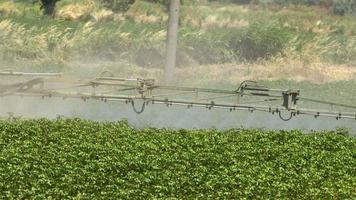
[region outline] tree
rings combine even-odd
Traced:
[[[43,11],[43,15],[49,16],[53,16],[54,15],[55,7],[57,2],[61,0],[40,0],[41,8]]]

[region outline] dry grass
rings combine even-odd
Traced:
[[[227,83],[230,85],[237,85],[245,80],[268,80],[272,81],[277,80],[288,80],[300,82],[305,81],[318,84],[322,84],[337,81],[341,81],[356,80],[356,67],[344,65],[335,65],[319,63],[312,63],[308,64],[296,61],[290,61],[283,64],[270,63],[248,64],[238,64],[204,65],[196,65],[188,67],[176,69],[176,80],[178,84],[199,86],[200,85],[209,85],[213,86],[214,83]],[[92,75],[103,70],[108,70],[112,71],[117,75],[122,77],[137,78],[153,78],[157,80],[161,80],[163,73],[163,69],[138,67],[127,62],[104,62],[102,61],[87,63],[78,60],[76,61],[70,62],[70,71],[79,72],[83,70],[92,71]]]
[[[119,20],[122,19],[118,16],[116,17],[114,12],[110,10],[103,9],[98,11],[93,12],[92,17],[94,21],[99,22],[103,22],[115,20]]]
[[[76,3],[67,5],[59,9],[58,10],[56,13],[56,17],[62,19],[69,20],[73,21],[84,20],[89,18],[92,12],[94,12],[95,4],[96,3],[92,0],[86,0],[84,4],[82,4]]]
[[[193,6],[187,6],[182,8],[182,23],[190,26],[204,28],[218,27],[233,28],[246,28],[249,24],[246,17],[250,10],[248,7],[232,5],[230,6],[215,6],[197,5]]]
[[[95,28],[95,22],[88,22],[82,27],[78,29],[72,34],[68,31],[59,30],[55,25],[43,31],[39,35],[37,28],[28,29],[9,20],[0,21],[1,38],[0,47],[0,53],[10,55],[17,60],[26,60],[34,65],[41,62],[54,63],[62,63],[68,71],[82,71],[86,66],[88,70],[101,71],[104,67],[116,71],[118,75],[134,77],[151,77],[159,80],[162,73],[162,69],[150,69],[139,67],[126,61],[114,62],[104,62],[100,60],[94,62],[92,58],[86,59],[81,52],[90,51],[95,47],[94,41],[100,42],[100,38],[112,37],[117,41],[127,42],[132,40],[132,36],[130,32],[125,32],[119,28],[110,30],[99,28]],[[196,64],[183,68],[177,68],[177,79],[186,82],[199,85],[211,82],[228,82],[232,84],[236,84],[244,80],[273,80],[286,79],[298,81],[310,81],[316,83],[324,83],[333,81],[348,80],[354,80],[356,77],[356,67],[352,65],[339,65],[322,62],[319,56],[312,54],[318,46],[317,41],[310,44],[311,48],[306,48],[306,55],[312,55],[309,57],[302,57],[298,54],[293,53],[293,49],[287,49],[285,54],[289,56],[276,56],[269,60],[260,61],[249,64],[248,63],[236,64],[207,65],[201,66]],[[141,38],[149,38],[148,42],[154,44],[160,45],[165,39],[166,32],[163,30],[153,32],[146,32]],[[69,48],[73,55],[81,55],[76,59],[66,56],[66,52]],[[56,44],[52,50],[48,51],[49,45],[52,40]],[[334,49],[338,46],[331,46],[327,48]],[[135,41],[139,43],[144,43],[144,41]],[[89,63],[82,62],[89,59]]]
[[[315,8],[279,9],[273,11],[246,6],[223,6],[214,4],[212,5],[197,5],[193,7],[186,5],[182,6],[182,30],[181,39],[187,41],[204,40],[203,49],[209,45],[215,50],[214,42],[220,42],[220,35],[209,36],[209,31],[216,27],[233,29],[244,29],[254,20],[267,21],[273,19],[284,26],[294,28],[298,31],[317,35],[303,46],[303,52],[299,53],[292,46],[283,52],[283,56],[278,55],[268,60],[254,62],[250,64],[241,62],[237,64],[215,64],[200,66],[193,60],[188,67],[177,69],[177,79],[183,82],[188,82],[197,85],[212,82],[228,82],[235,85],[245,79],[256,80],[271,80],[286,79],[298,81],[306,80],[316,83],[323,83],[342,80],[356,80],[356,64],[354,60],[344,60],[348,65],[326,60],[325,57],[331,58],[336,57],[348,59],[356,57],[356,37],[353,33],[356,29],[355,18],[348,16],[342,18],[329,15],[324,11],[316,12]],[[144,48],[156,50],[163,55],[166,30],[151,24],[161,24],[166,22],[167,16],[163,8],[157,5],[139,1],[125,14],[116,14],[99,6],[94,0],[84,0],[85,3],[73,3],[59,6],[56,16],[63,19],[76,21],[86,19],[92,19],[84,25],[79,25],[73,30],[60,28],[57,24],[46,28],[35,25],[29,28],[10,20],[0,21],[0,57],[12,59],[14,66],[19,63],[30,63],[34,66],[56,63],[60,63],[64,66],[64,70],[81,72],[86,68],[94,72],[106,68],[116,71],[118,75],[133,77],[149,77],[160,79],[163,69],[149,69],[140,67],[127,61],[136,53],[127,48],[132,47],[139,49]],[[112,46],[119,52],[112,52],[115,56],[116,61],[93,60],[91,55],[100,53],[102,49],[110,51]],[[122,21],[128,18],[133,19],[139,26],[123,30],[120,24],[116,26],[110,23],[96,23],[115,20]],[[21,14],[18,8],[11,3],[0,3],[0,12],[4,15]],[[341,43],[331,34],[338,26],[343,26],[348,40],[346,44]],[[290,42],[297,42],[298,36]],[[214,56],[207,52],[205,56]],[[142,58],[149,62],[150,58]]]
[[[4,16],[19,15],[21,14],[21,12],[18,8],[13,2],[9,1],[5,2],[0,4],[0,15]]]
[[[185,68],[177,69],[177,76],[179,80],[184,80],[190,83],[198,83],[206,86],[210,82],[222,82],[229,83],[232,85],[237,84],[245,80],[291,80],[299,82],[302,81],[307,81],[320,84],[336,81],[356,80],[356,67],[352,67],[344,65],[335,65],[319,63],[314,63],[306,64],[299,61],[290,61],[283,64],[270,63],[252,64],[229,64],[217,65],[197,66],[193,66],[189,68]]]

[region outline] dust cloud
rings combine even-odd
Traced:
[[[31,118],[45,118],[54,119],[58,117],[67,118],[79,118],[98,121],[115,121],[126,120],[132,125],[137,128],[144,128],[149,127],[178,129],[182,128],[189,129],[208,129],[213,128],[221,130],[236,128],[260,128],[266,130],[288,130],[299,129],[304,131],[317,130],[334,130],[337,128],[346,128],[351,130],[354,134],[356,130],[356,120],[337,120],[332,118],[321,117],[315,120],[313,116],[297,116],[290,121],[286,122],[280,120],[278,116],[268,113],[241,111],[235,111],[231,112],[227,110],[217,109],[194,108],[187,109],[186,107],[176,106],[167,107],[163,105],[150,105],[146,107],[145,112],[139,115],[134,112],[131,106],[120,102],[103,102],[95,100],[88,100],[84,102],[78,99],[69,99],[63,100],[60,98],[48,98],[44,99],[32,97],[9,97],[0,97],[0,116],[7,117],[10,113],[16,117],[20,117],[24,119]]]
[[[193,108],[187,109],[186,107],[174,106],[168,108],[163,105],[151,105],[147,106],[145,112],[139,115],[134,112],[131,106],[118,102],[109,102],[105,103],[97,100],[88,100],[85,102],[79,99],[46,98],[43,100],[37,97],[24,97],[6,96],[0,98],[0,117],[5,119],[11,116],[20,117],[24,119],[41,118],[45,118],[54,119],[58,117],[67,118],[79,118],[100,121],[115,121],[126,120],[135,127],[140,128],[151,127],[180,129],[178,128],[193,129],[204,129],[215,128],[221,130],[236,128],[260,128],[266,130],[287,130],[300,129],[305,131],[316,130],[334,130],[337,128],[346,128],[356,132],[356,120],[337,120],[334,118],[321,117],[315,120],[313,116],[298,116],[287,122],[282,121],[278,116],[267,113],[257,112],[251,113],[247,111],[235,111],[231,112],[227,110],[215,109],[210,110],[202,108]],[[63,72],[73,78],[90,78],[94,77],[102,71],[109,70],[122,77],[145,77],[156,78],[162,74],[158,72],[162,70],[146,69],[141,71],[130,68],[138,68],[137,66],[133,66],[123,69],[111,63],[103,62],[102,58],[86,58],[84,57],[72,63],[71,67],[67,69]],[[198,77],[201,75],[192,69],[186,76],[194,77]],[[217,75],[216,74],[204,78],[208,80],[216,81]],[[186,72],[185,69],[177,69],[178,75]],[[241,74],[236,74],[235,78],[238,77],[243,78]],[[128,73],[120,74],[120,71],[128,71]],[[227,77],[222,72],[219,77]],[[26,71],[34,72],[33,70],[27,69]],[[11,83],[10,79],[4,83]],[[211,71],[217,72],[215,68]],[[145,60],[150,61],[149,57]],[[0,82],[4,82],[3,78]]]

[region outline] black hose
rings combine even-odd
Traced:
[[[281,113],[281,111],[279,111],[279,118],[284,121],[289,121],[293,118],[293,114],[291,111],[289,118],[284,118]]]
[[[133,109],[135,113],[140,114],[144,112],[146,104],[146,102],[143,102],[143,103],[140,110],[137,110],[136,106],[135,108],[135,104],[134,100],[131,100],[131,104]]]

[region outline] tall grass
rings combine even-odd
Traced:
[[[178,64],[182,66],[194,64],[240,63],[246,61],[254,63],[258,60],[265,60],[276,61],[280,57],[296,59],[310,63],[315,62],[320,62],[352,65],[356,63],[356,18],[351,16],[340,17],[332,15],[318,8],[303,7],[272,10],[258,6],[241,6],[221,4],[195,4],[193,8],[191,5],[183,5],[179,38]],[[37,5],[21,3],[12,3],[8,1],[0,2],[0,55],[3,62],[33,61],[43,63],[57,63],[59,66],[79,56],[114,61],[123,60],[136,65],[147,67],[161,67],[164,60],[167,15],[163,6],[146,2],[137,1],[126,14],[111,14],[111,18],[105,21],[98,21],[93,15],[105,9],[94,1],[91,7],[85,3],[90,0],[82,1],[77,0],[74,4],[67,1],[60,2],[58,9],[58,14],[74,5],[82,6],[88,17],[81,19],[67,19],[60,16],[56,19],[42,18]]]

